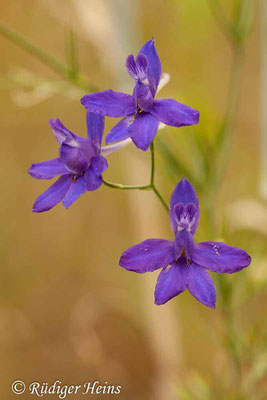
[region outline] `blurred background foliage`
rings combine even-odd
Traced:
[[[2,0],[1,5],[0,43],[1,59],[0,69],[1,141],[1,229],[0,312],[1,398],[11,397],[10,384],[15,379],[53,383],[56,379],[72,384],[96,380],[123,385],[121,399],[196,400],[222,399],[249,400],[267,399],[266,265],[267,261],[266,142],[267,6],[265,0],[146,0],[34,0],[10,1]],[[201,121],[198,126],[179,129],[166,127],[159,132],[155,141],[157,183],[167,202],[177,181],[184,175],[194,184],[200,198],[201,218],[196,240],[224,240],[228,243],[246,249],[252,256],[252,266],[232,276],[212,274],[217,286],[218,298],[216,311],[207,309],[185,293],[160,308],[153,305],[153,290],[157,275],[139,276],[122,270],[117,266],[121,251],[148,237],[172,238],[165,210],[151,192],[118,191],[103,187],[99,191],[85,195],[67,211],[61,206],[41,215],[31,214],[31,207],[36,196],[47,187],[47,182],[34,181],[27,173],[30,163],[56,157],[55,142],[48,126],[48,119],[58,117],[74,132],[85,135],[85,112],[79,102],[82,95],[95,90],[133,90],[124,65],[127,54],[137,53],[142,44],[153,36],[165,71],[171,75],[171,80],[159,96],[174,98],[200,110]],[[105,175],[109,180],[130,184],[145,184],[150,180],[149,156],[130,145],[109,158],[109,168]],[[116,123],[108,118],[106,132]]]

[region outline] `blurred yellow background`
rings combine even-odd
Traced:
[[[234,345],[240,355],[239,376],[234,375],[228,350],[227,331],[220,293],[216,311],[207,309],[188,294],[183,294],[161,307],[154,306],[153,292],[158,273],[142,275],[127,272],[118,266],[119,256],[130,246],[150,237],[172,238],[172,233],[164,210],[152,192],[132,192],[113,190],[103,186],[99,191],[85,194],[66,211],[61,204],[50,211],[39,215],[31,212],[33,201],[51,182],[34,180],[27,173],[30,164],[56,157],[58,147],[48,125],[49,118],[59,118],[74,133],[86,136],[85,111],[78,101],[85,92],[63,80],[38,60],[0,35],[1,178],[0,279],[0,399],[16,398],[9,387],[15,379],[53,383],[57,379],[70,384],[96,380],[122,386],[121,395],[113,396],[124,400],[221,399],[267,399],[266,266],[267,206],[263,196],[267,178],[262,174],[267,154],[264,148],[266,133],[263,128],[264,88],[265,71],[263,61],[264,23],[263,12],[264,2],[247,2],[254,10],[252,29],[245,45],[245,59],[241,77],[241,90],[231,132],[232,140],[227,165],[216,205],[216,220],[229,244],[247,249],[254,261],[248,269],[229,277],[233,290],[233,321],[239,341]],[[154,36],[164,71],[171,75],[171,81],[162,91],[161,96],[174,98],[200,110],[201,124],[195,130],[202,141],[209,139],[225,112],[233,58],[232,46],[220,29],[205,0],[134,0],[29,0],[11,1],[1,0],[0,13],[2,22],[64,63],[67,31],[71,28],[75,34],[81,71],[97,89],[132,90],[132,83],[124,66],[128,54],[136,54],[145,42]],[[149,179],[149,155],[130,145],[109,157],[109,168],[105,175],[109,180],[129,184],[146,183]],[[190,128],[175,129],[168,127],[158,132],[159,140],[166,142],[197,176],[199,171]],[[167,202],[175,185],[183,175],[170,175],[164,159],[160,155],[156,140],[156,179]],[[230,17],[235,0],[221,1],[226,15]],[[199,239],[213,240],[204,229],[204,220],[200,220]],[[105,134],[116,121],[107,120]],[[202,195],[199,206],[205,207]],[[26,392],[19,398],[28,399]],[[79,399],[85,396],[67,396]],[[210,190],[204,186],[202,192]]]

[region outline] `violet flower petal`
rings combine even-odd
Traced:
[[[94,155],[96,154],[96,147],[88,139],[75,134],[68,130],[62,123],[59,119],[50,119],[49,123],[58,143],[62,144],[67,145],[74,148],[80,148],[86,158],[89,159]]]
[[[192,296],[193,296],[200,302],[208,307],[215,308],[216,298],[216,289],[214,284],[211,278],[208,273],[205,269],[200,267],[193,263],[192,262],[188,268],[189,274],[188,285],[188,289]]]
[[[194,241],[192,236],[190,232],[189,233],[186,229],[182,231],[177,233],[174,241],[174,245],[175,259],[177,260],[181,255],[184,250],[185,250],[185,254],[187,259],[191,259],[194,249]]]
[[[84,175],[85,183],[86,181],[86,186],[88,191],[93,191],[97,189],[101,186],[103,181],[101,173],[106,170],[108,166],[107,160],[103,156],[99,155],[98,155],[96,156],[95,156],[91,159],[90,166],[86,171]]]
[[[154,99],[148,86],[138,81],[135,86],[134,93],[134,95],[136,98],[137,103],[140,108],[145,111],[148,112],[152,109],[154,101]]]
[[[29,174],[33,177],[39,179],[51,179],[57,176],[70,174],[70,171],[67,170],[63,162],[58,158],[46,161],[37,163],[33,163],[28,171]]]
[[[129,55],[127,58],[126,62],[126,66],[129,74],[133,79],[142,81],[142,80],[146,79],[147,75],[148,61],[145,55],[140,54],[136,57],[136,61],[133,55]]]
[[[70,186],[63,200],[63,204],[65,208],[69,208],[79,197],[87,191],[86,183],[83,175],[73,181],[72,181]]]
[[[110,89],[105,91],[89,94],[84,96],[81,100],[82,105],[89,111],[97,113],[111,117],[123,117],[127,115],[133,115],[136,110],[136,105],[133,96],[119,92],[116,92]]]
[[[148,239],[136,245],[131,247],[123,253],[121,257],[119,262],[120,266],[127,270],[132,271],[139,273],[151,272],[157,269],[166,267],[174,261],[173,243],[171,241],[160,239]]]
[[[103,180],[102,181],[102,176],[94,173],[92,170],[93,169],[88,168],[85,173],[84,175],[85,183],[86,181],[86,186],[88,191],[94,191],[98,189],[102,184]]]
[[[56,118],[58,119],[50,119],[49,122],[50,127],[58,143],[61,144],[67,141],[68,143],[72,141],[76,135],[74,134],[65,127],[60,120],[60,119]]]
[[[141,49],[139,53],[145,55],[148,61],[147,78],[148,76],[150,90],[153,97],[155,96],[160,79],[161,75],[161,62],[156,50],[155,46],[155,42],[153,38],[147,42]]]
[[[173,99],[156,99],[154,103],[151,113],[161,122],[167,125],[177,127],[187,126],[199,123],[199,111],[196,110],[184,104],[180,103]]]
[[[97,153],[99,153],[101,149],[102,140],[104,131],[104,118],[102,115],[98,114],[92,113],[89,111],[87,111],[87,126],[88,138],[90,142],[94,145],[97,151]]]
[[[251,258],[246,251],[226,244],[222,242],[217,242],[209,241],[207,242],[197,243],[192,256],[192,260],[197,264],[211,271],[219,273],[229,273],[229,274],[237,272],[246,267],[250,264]]]
[[[185,178],[182,178],[176,186],[172,194],[170,204],[170,209],[169,213],[171,226],[174,233],[176,234],[177,229],[178,225],[175,217],[174,210],[175,206],[179,203],[182,203],[185,207],[191,203],[196,206],[197,209],[195,213],[195,221],[191,227],[191,234],[193,235],[197,228],[199,220],[199,204],[197,196],[193,187],[191,183]]]
[[[101,175],[108,167],[108,164],[106,158],[101,155],[96,155],[91,159],[90,166],[91,170],[97,175]]]
[[[60,148],[60,158],[69,170],[73,173],[79,174],[86,170],[86,169],[88,165],[89,161],[85,156],[80,148],[67,145],[63,143]]]
[[[87,189],[89,191],[94,191],[98,189],[102,184],[103,180],[101,175],[96,174],[91,170],[93,169],[88,168],[84,175],[85,180]]]
[[[66,176],[62,176],[51,186],[42,194],[37,198],[33,206],[33,207],[32,211],[40,213],[41,212],[47,211],[52,208],[56,205],[61,201],[62,201],[66,194],[72,182],[71,178],[71,174]]]
[[[155,304],[162,305],[174,297],[185,291],[187,287],[188,275],[188,268],[186,265],[186,261],[184,257],[179,259],[178,263],[173,263],[171,267],[168,267],[162,270],[159,274],[154,294],[155,298]]]
[[[134,116],[132,115],[126,117],[119,121],[119,123],[114,126],[107,135],[105,140],[106,144],[115,142],[123,140],[129,138],[130,134],[129,127],[132,124],[134,120]]]
[[[186,228],[190,230],[190,229],[192,225],[195,221],[196,211],[197,213],[197,208],[193,203],[189,203],[185,206],[181,203],[177,203],[174,207],[173,212],[174,210],[174,216],[176,221],[179,228]]]
[[[155,136],[157,132],[159,121],[149,113],[142,112],[141,114],[137,114],[136,118],[135,118],[133,123],[129,126],[130,136],[135,144],[138,148],[144,151],[148,150],[149,147]]]

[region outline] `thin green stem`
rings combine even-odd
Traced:
[[[62,63],[52,56],[48,54],[41,49],[37,46],[32,43],[19,34],[15,32],[0,22],[0,33],[5,37],[32,55],[44,64],[51,68],[54,71],[65,79],[72,82],[76,86],[84,90],[95,91],[95,88],[89,83],[87,79],[79,74],[73,76],[73,70],[69,67]]]
[[[150,185],[153,186],[154,184],[155,167],[155,163],[154,148],[154,142],[153,140],[150,146],[151,158],[151,172]]]
[[[163,205],[167,212],[169,211],[169,209],[168,205],[163,198],[159,192],[153,184],[152,189]]]
[[[159,199],[168,213],[169,209],[168,205],[165,201],[155,186],[154,180],[155,174],[155,161],[154,146],[154,142],[153,140],[150,146],[151,158],[151,173],[150,184],[151,188]]]
[[[103,178],[103,183],[107,186],[111,188],[125,190],[145,190],[152,189],[151,185],[124,185],[119,183],[115,183],[108,181],[104,179]]]
[[[103,184],[109,187],[114,189],[127,190],[153,190],[153,191],[159,199],[168,213],[169,208],[168,205],[163,198],[155,186],[154,182],[155,170],[155,162],[154,147],[154,143],[152,142],[150,146],[151,158],[151,169],[150,184],[146,185],[125,185],[118,183],[111,182],[107,180],[103,179]]]

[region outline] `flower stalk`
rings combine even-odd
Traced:
[[[168,213],[169,209],[169,208],[167,204],[158,190],[155,186],[154,180],[155,174],[155,164],[154,145],[154,141],[150,144],[151,162],[151,169],[150,184],[146,185],[125,185],[118,183],[114,183],[107,180],[103,179],[103,184],[109,187],[114,189],[127,190],[152,190],[159,199],[166,210]]]

